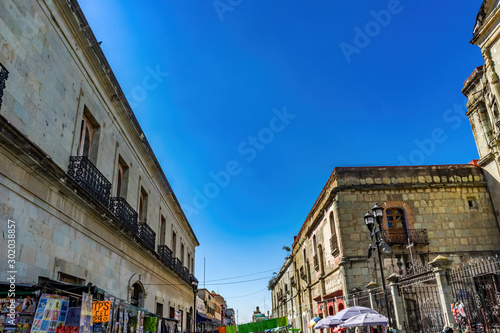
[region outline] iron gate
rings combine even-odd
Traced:
[[[399,288],[402,299],[406,317],[405,327],[408,333],[427,333],[438,332],[442,330],[445,324],[443,313],[440,301],[439,291],[434,272],[429,271],[412,276],[406,278],[398,281]]]
[[[481,332],[500,333],[500,260],[497,258],[478,261],[472,264],[463,264],[462,267],[455,269],[448,274],[448,280],[453,290],[453,294],[456,299],[454,306],[461,309],[465,316],[459,314],[455,316],[458,320],[461,328],[465,328],[469,326],[473,332]]]

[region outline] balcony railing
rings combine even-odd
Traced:
[[[313,261],[314,267],[316,271],[319,271],[319,261],[318,256],[317,254],[313,256]]]
[[[174,266],[173,264],[174,269],[177,273],[181,275],[182,273],[182,261],[178,258],[174,258],[173,260]]]
[[[4,93],[3,90],[4,90],[6,85],[6,81],[8,78],[8,73],[9,73],[5,67],[1,64],[0,65],[0,108],[1,106]]]
[[[181,270],[181,275],[185,281],[190,282],[189,277],[189,271],[187,267],[182,267]]]
[[[307,277],[306,276],[305,269],[304,271],[304,266],[301,266],[300,269],[300,277],[304,280],[306,280]]]
[[[131,231],[136,234],[138,233],[138,224],[137,222],[138,214],[127,202],[124,198],[118,197],[111,197],[110,200],[110,204],[109,209],[122,223],[125,226]]]
[[[173,259],[172,250],[169,249],[167,245],[159,245],[158,248],[158,253],[162,259],[163,262],[170,267],[173,267]]]
[[[427,233],[427,229],[409,229],[408,231],[403,229],[404,230],[389,230],[391,231],[383,230],[383,238],[389,245],[398,244],[408,244],[409,241],[414,244],[429,244],[428,236]]]
[[[97,168],[93,165],[89,159],[83,156],[71,156],[67,174],[74,180],[88,193],[95,199],[100,202],[103,206],[108,207],[110,194],[111,184]]]
[[[151,227],[145,222],[139,222],[138,225],[138,234],[141,239],[146,243],[148,247],[154,251],[155,247],[156,234],[155,233]]]
[[[337,236],[335,235],[333,235],[330,239],[330,245],[331,253],[333,256],[337,256],[339,253],[339,249]]]

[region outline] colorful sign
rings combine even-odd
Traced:
[[[111,302],[109,301],[95,301],[91,303],[93,304],[92,305],[93,323],[98,323],[109,322],[111,306]]]
[[[92,324],[92,295],[84,292],[82,294],[82,302],[80,318],[79,333],[92,333],[93,329]]]
[[[55,332],[58,325],[64,326],[66,319],[69,302],[69,298],[67,297],[58,295],[42,294],[39,301],[37,310],[35,315],[31,332],[34,333],[40,333]]]

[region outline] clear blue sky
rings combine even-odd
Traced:
[[[239,310],[239,322],[249,321],[255,305],[267,312],[271,307],[268,279],[284,263],[283,245],[290,246],[330,174],[335,166],[467,163],[478,156],[469,123],[465,115],[465,97],[460,93],[463,83],[475,68],[483,63],[479,48],[469,44],[481,0],[402,1],[296,1],[230,0],[189,2],[176,0],[148,1],[114,0],[87,0],[80,4],[143,128],[201,244],[196,253],[196,274],[203,288],[204,273],[203,262],[206,257],[206,287],[225,296],[229,306]],[[223,285],[208,281],[260,273],[217,283],[256,279],[251,282]]]

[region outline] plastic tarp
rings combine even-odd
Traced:
[[[238,329],[239,333],[262,332],[266,330],[266,329],[275,328],[288,325],[287,317],[280,317],[278,318],[272,319],[251,323],[240,325],[238,325]]]

